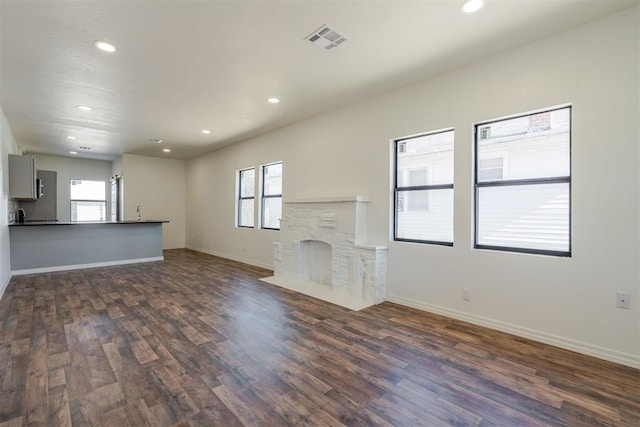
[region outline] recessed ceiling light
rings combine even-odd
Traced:
[[[163,152],[168,153],[172,152],[171,151],[170,149],[166,148],[165,149],[164,147]]]
[[[70,151],[69,153],[73,155],[77,155],[79,153],[76,151]]]
[[[88,106],[82,105],[78,105],[77,108],[84,111],[92,111],[92,108]]]
[[[67,139],[73,140],[77,140],[77,137],[73,136],[67,136]]]
[[[271,97],[267,99],[268,102],[272,104],[276,104],[280,102],[280,99],[275,97]]]
[[[463,4],[462,5],[462,10],[466,13],[472,13],[477,11],[482,8],[484,4],[484,0],[465,0]]]
[[[204,129],[201,131],[203,134],[210,134],[211,132],[210,130]]]
[[[98,40],[94,44],[97,48],[105,52],[112,53],[116,51],[116,50],[115,46],[107,42]]]
[[[162,139],[149,138],[148,141],[148,142],[161,143],[162,141]]]

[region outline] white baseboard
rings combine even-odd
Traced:
[[[0,282],[0,300],[4,294],[5,291],[9,284],[12,277],[12,273],[10,271],[9,274],[1,281]]]
[[[507,323],[492,319],[422,302],[418,302],[397,296],[387,296],[386,300],[392,302],[449,317],[511,334],[579,353],[638,369],[640,369],[640,356],[621,352],[567,338],[554,335]]]
[[[122,260],[102,262],[81,264],[45,267],[40,268],[17,270],[12,271],[12,275],[18,275],[35,274],[51,272],[72,270],[121,265],[130,264],[152,262],[165,260],[163,256],[153,257],[133,259]]]
[[[186,249],[188,249],[223,258],[262,268],[273,271],[273,265],[268,264],[257,261],[228,254],[197,247],[189,245],[186,245]]]

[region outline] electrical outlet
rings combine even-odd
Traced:
[[[630,293],[618,292],[616,295],[616,307],[619,308],[626,309],[630,309],[630,297],[631,297]]]
[[[470,301],[471,299],[470,293],[470,289],[466,288],[463,288],[462,293],[462,299],[466,301]]]

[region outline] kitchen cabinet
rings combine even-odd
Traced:
[[[28,222],[9,225],[11,270],[13,275],[40,273],[56,271],[155,261],[163,261],[163,224],[169,222],[160,220],[140,221],[90,222]]]
[[[36,200],[37,196],[36,181],[37,173],[35,157],[27,155],[9,155],[9,197],[18,200]]]

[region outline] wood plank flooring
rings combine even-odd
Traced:
[[[640,426],[640,371],[387,302],[357,313],[257,281],[272,272],[186,250],[165,251],[165,262],[14,277],[0,303],[0,427],[28,425],[43,426],[282,426],[286,425],[351,426],[389,425],[400,426]]]

